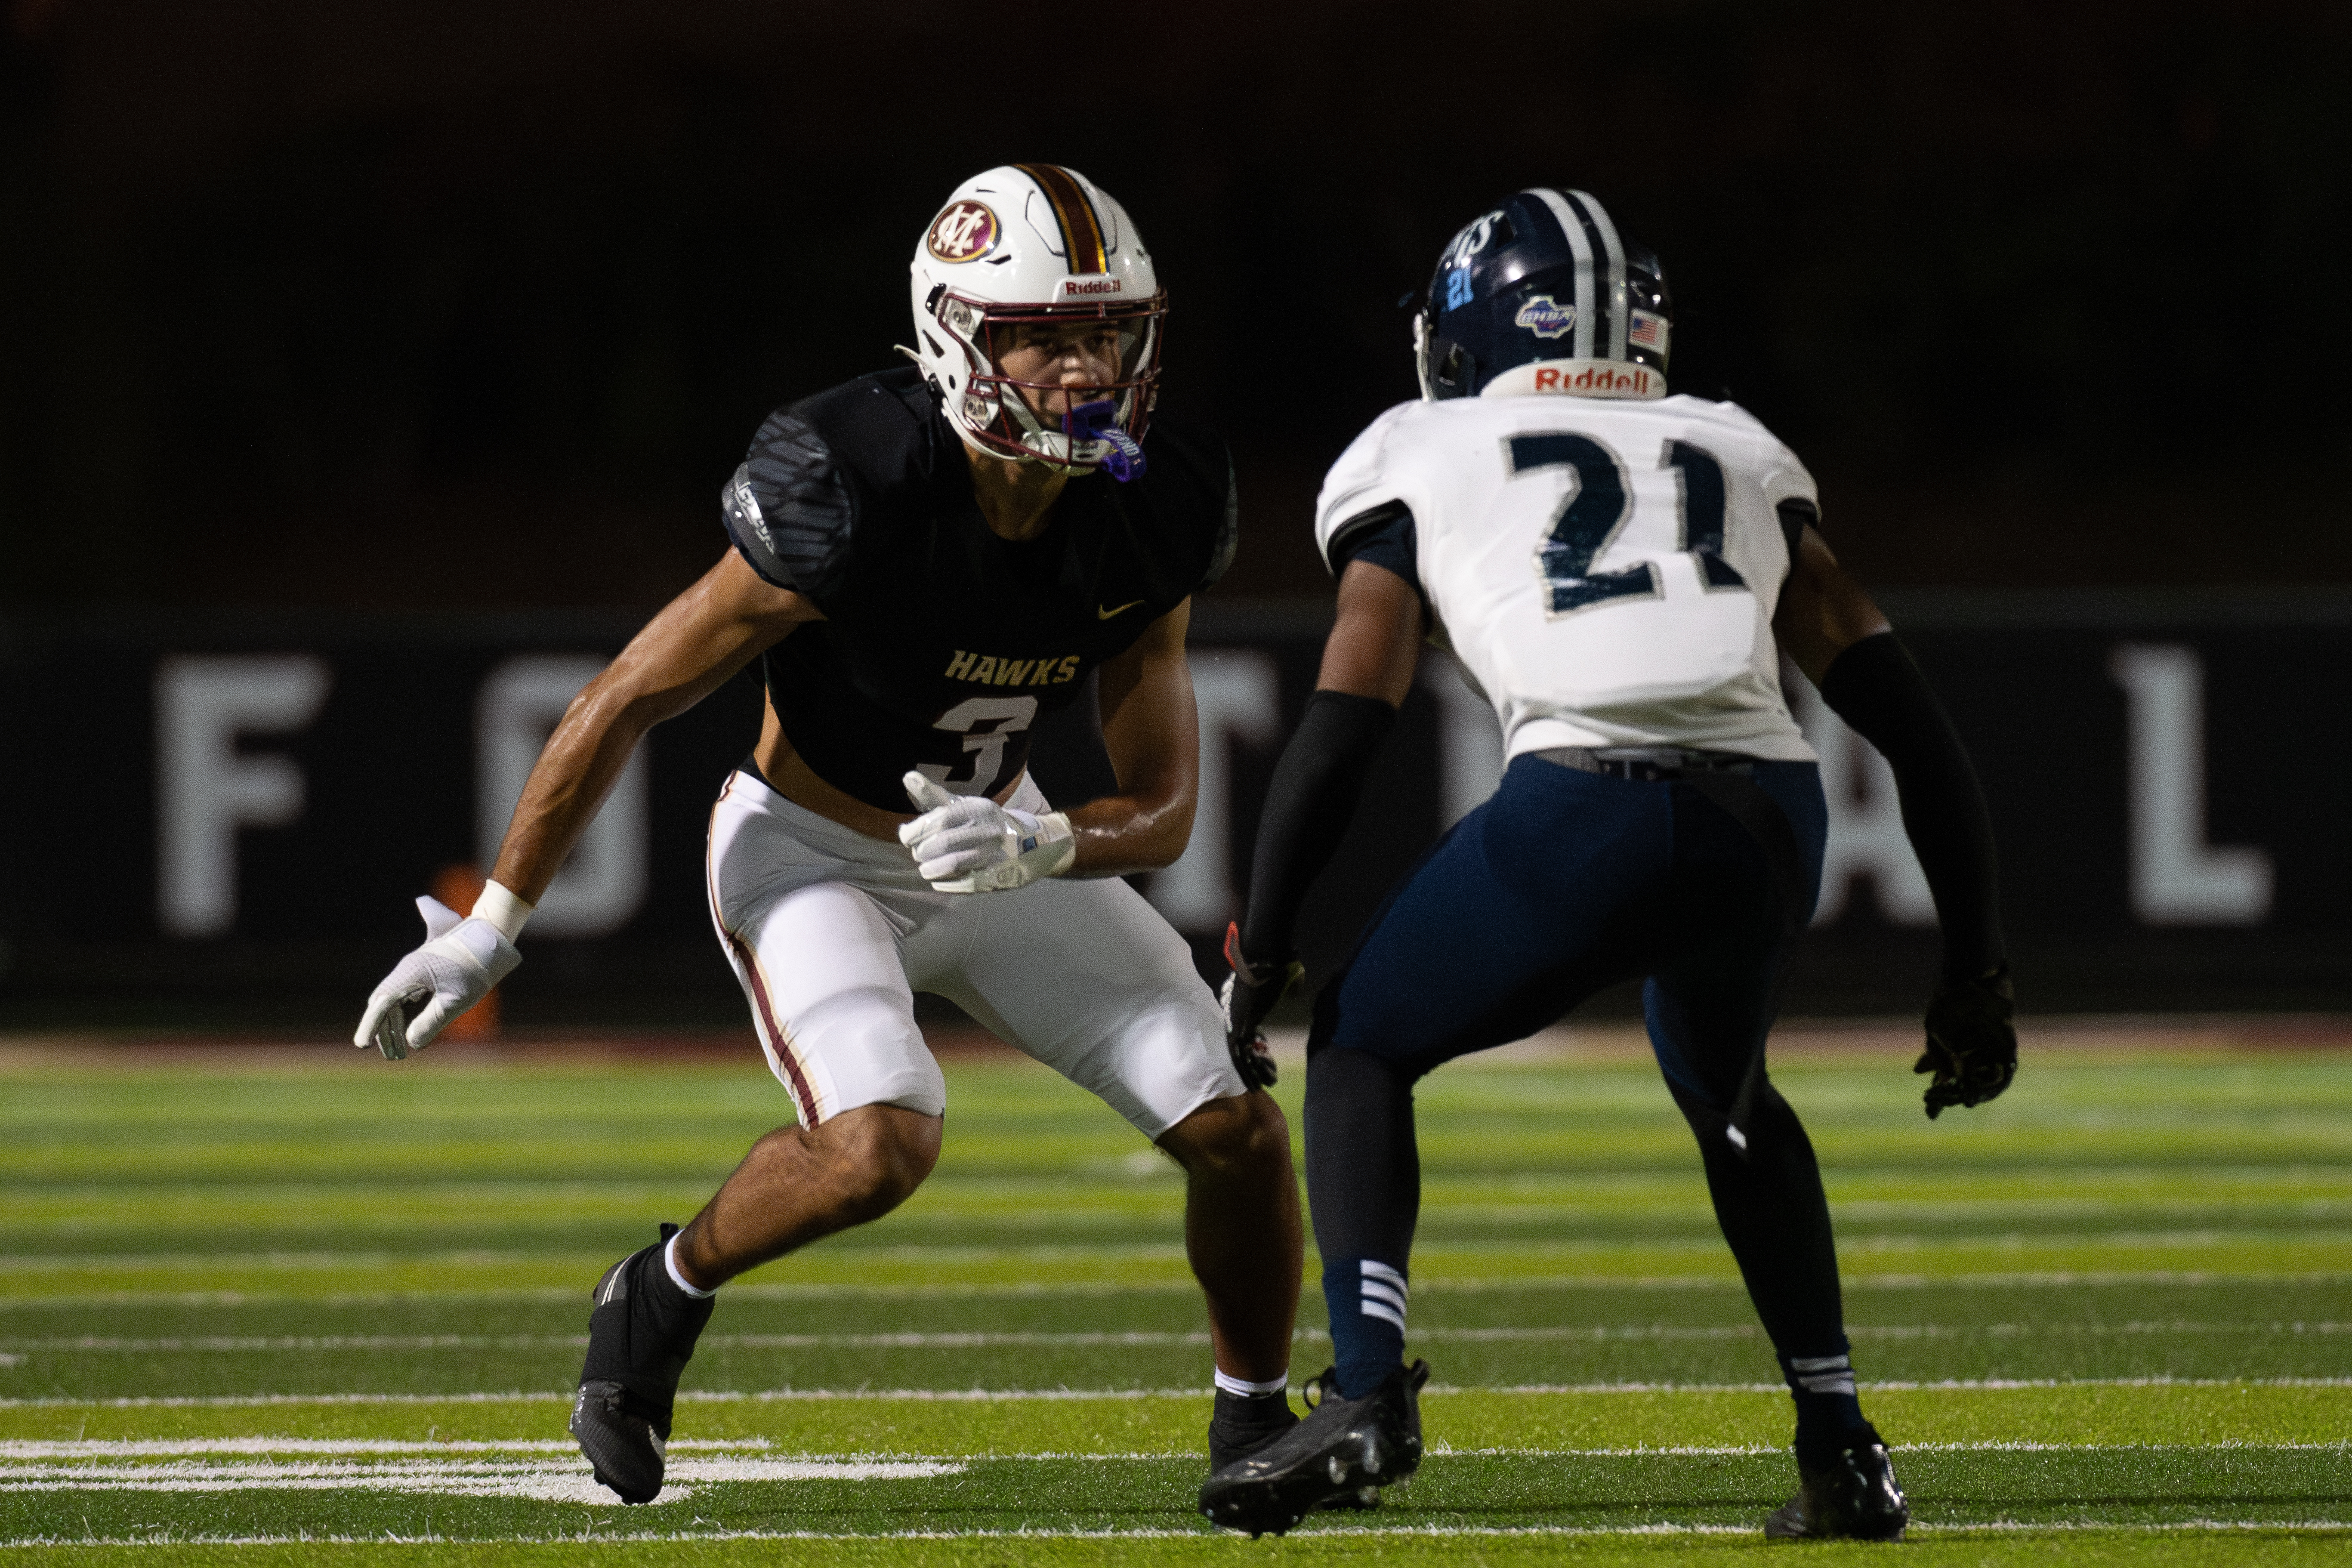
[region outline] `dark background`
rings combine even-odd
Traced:
[[[893,360],[909,328],[905,266],[927,221],[965,176],[1008,160],[1066,162],[1121,197],[1150,245],[1172,300],[1167,393],[1228,432],[1242,477],[1243,550],[1213,599],[1232,624],[1293,624],[1330,595],[1307,526],[1323,468],[1380,408],[1413,395],[1405,310],[1447,236],[1505,191],[1535,182],[1588,188],[1664,258],[1676,296],[1675,387],[1744,402],[1802,454],[1822,485],[1826,531],[1849,565],[1897,603],[1961,594],[1979,631],[2016,595],[2084,589],[2083,628],[2205,626],[2200,594],[2294,587],[2299,620],[2211,645],[2214,842],[2272,842],[2291,931],[2150,932],[2120,916],[2119,738],[2101,640],[2037,610],[2034,633],[1983,661],[1923,623],[1916,645],[1987,758],[2011,858],[2011,923],[2043,949],[2043,1005],[2148,1005],[2150,978],[2179,980],[2155,1005],[2346,1005],[2337,834],[2300,859],[2272,825],[2319,821],[2341,750],[2345,641],[2294,629],[2338,624],[2352,580],[2346,365],[2352,353],[2352,7],[2310,4],[1322,4],[1013,10],[918,0],[871,7],[162,0],[0,0],[0,662],[19,676],[0,788],[20,852],[0,868],[18,1023],[87,1017],[94,997],[149,996],[124,1017],[170,1019],[202,979],[206,1019],[261,1016],[306,976],[324,1018],[413,939],[404,896],[464,836],[463,758],[398,748],[444,718],[461,750],[465,681],[420,653],[457,615],[592,616],[601,639],[683,588],[719,553],[715,495],[769,407]],[[300,743],[419,758],[405,785],[454,825],[427,845],[335,828],[336,885],[372,911],[299,949],[257,929],[227,944],[111,946],[65,896],[91,856],[143,900],[146,843],[92,837],[151,810],[143,672],[184,626],[203,647],[241,647],[347,644],[389,699]],[[698,760],[655,814],[674,951],[550,942],[517,984],[518,1014],[623,1016],[628,963],[731,1015],[732,985],[691,908],[690,844],[753,698],[732,690],[676,741]],[[1904,1007],[1933,960],[1922,933],[1881,929],[1862,900],[1795,998],[1821,1006]],[[269,829],[245,836],[253,888],[320,884],[313,853]],[[1239,855],[1273,751],[1234,759]],[[1374,898],[1387,862],[1356,868],[1350,908]],[[37,803],[72,798],[90,830]]]
[[[1063,160],[1121,196],[1157,254],[1172,301],[1169,394],[1222,422],[1240,456],[1248,531],[1227,595],[1322,593],[1306,510],[1322,469],[1369,416],[1412,390],[1401,293],[1422,287],[1444,237],[1498,194],[1532,182],[1587,187],[1664,256],[1678,299],[1676,385],[1738,396],[1807,457],[1848,563],[1879,584],[2205,584],[2352,580],[2343,365],[2352,357],[2352,7],[2311,4],[1379,4],[1012,9],[914,0],[880,7],[383,0],[12,0],[0,60],[0,605],[291,603],[405,607],[659,604],[718,554],[713,496],[767,407],[880,364],[907,331],[906,262],[928,219],[961,178],[1003,160]]]

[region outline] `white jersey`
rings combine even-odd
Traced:
[[[1782,696],[1771,617],[1791,561],[1776,508],[1784,500],[1815,501],[1815,483],[1796,458],[1753,416],[1735,405],[1678,395],[1644,403],[1536,395],[1410,403],[1390,409],[1362,433],[1330,470],[1318,501],[1317,541],[1329,563],[1336,540],[1410,509],[1420,585],[1454,651],[1496,708],[1508,755],[1554,747],[1678,746],[1734,752],[1766,760],[1813,760]]]

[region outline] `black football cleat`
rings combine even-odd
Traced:
[[[662,1489],[677,1385],[715,1300],[689,1297],[669,1278],[662,1250],[679,1227],[664,1223],[658,1243],[628,1256],[604,1272],[593,1293],[590,1340],[575,1405],[568,1424],[599,1481],[629,1505],[652,1502]]]
[[[1299,1419],[1290,1408],[1286,1394],[1279,1393],[1257,1396],[1239,1395],[1219,1389],[1215,1395],[1213,1417],[1207,1433],[1212,1473],[1251,1456],[1297,1426]]]
[[[1416,1393],[1429,1376],[1425,1362],[1416,1362],[1412,1368],[1397,1368],[1366,1396],[1350,1400],[1328,1391],[1306,1418],[1251,1455],[1218,1468],[1200,1489],[1200,1510],[1216,1525],[1252,1535],[1284,1534],[1317,1508],[1367,1506],[1365,1494],[1410,1476],[1419,1466],[1423,1449]],[[1334,1389],[1335,1377],[1328,1370],[1317,1382],[1327,1391]]]
[[[1902,1541],[1908,1516],[1907,1502],[1895,1479],[1886,1447],[1875,1440],[1840,1450],[1826,1461],[1816,1464],[1799,1458],[1801,1485],[1795,1498],[1765,1520],[1767,1540],[1819,1540]]]

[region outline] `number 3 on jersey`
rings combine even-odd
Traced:
[[[1617,539],[1633,513],[1632,498],[1621,463],[1606,447],[1586,436],[1564,431],[1513,436],[1507,446],[1514,473],[1557,467],[1573,468],[1578,478],[1575,491],[1557,512],[1536,555],[1536,567],[1547,588],[1547,616],[1555,619],[1616,600],[1664,597],[1656,563],[1646,561],[1625,570],[1595,574],[1591,566]],[[1660,466],[1676,470],[1679,496],[1678,551],[1695,557],[1707,591],[1748,592],[1746,582],[1723,557],[1726,500],[1724,475],[1717,460],[1701,447],[1672,439],[1664,444]]]
[[[1014,698],[972,698],[953,706],[935,719],[932,728],[960,734],[970,765],[961,769],[933,763],[918,763],[917,770],[956,795],[992,794],[1007,781],[1000,779],[1009,736],[1030,727],[1039,708],[1038,699],[1031,695]]]

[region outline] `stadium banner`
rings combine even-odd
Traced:
[[[412,900],[486,870],[532,760],[569,700],[636,628],[636,615],[568,612],[430,616],[263,611],[0,619],[0,1026],[315,1026],[347,1013],[421,931]],[[2021,1005],[2031,1011],[2352,1008],[2352,819],[2346,811],[2352,740],[2335,720],[2352,660],[2352,595],[2286,592],[1968,594],[1882,595],[1971,746],[1994,811]],[[522,942],[529,961],[502,991],[509,1024],[702,1025],[733,1017],[741,1003],[709,923],[701,856],[709,802],[758,731],[757,666],[644,744]],[[1200,806],[1184,858],[1139,884],[1213,967],[1216,941],[1244,889],[1260,800],[1313,682],[1328,608],[1207,601],[1196,607],[1191,653],[1203,740]],[[1821,906],[1791,983],[1791,1012],[1910,1013],[1934,975],[1933,913],[1884,763],[1792,677],[1791,692],[1822,761],[1832,824]],[[1339,860],[1309,903],[1302,934],[1316,977],[1342,963],[1362,922],[1435,836],[1493,788],[1500,735],[1486,706],[1443,656],[1428,658]],[[1111,787],[1087,701],[1041,728],[1033,767],[1047,795],[1066,807]],[[1596,1004],[1622,1014],[1630,991]]]

